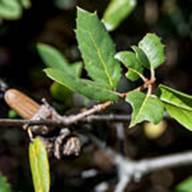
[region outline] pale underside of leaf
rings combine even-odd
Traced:
[[[116,101],[118,98],[118,94],[115,92],[108,89],[104,88],[96,83],[92,81],[78,78],[71,75],[60,70],[59,70],[48,68],[49,69],[45,69],[45,71],[47,75],[48,76],[55,81],[65,86],[70,89],[70,90],[75,91],[91,99],[101,101],[105,101],[109,100],[112,101]]]
[[[135,91],[131,91],[126,98],[126,101],[130,103],[133,109],[133,112],[131,120],[130,127],[132,127],[139,123],[143,121],[149,121],[155,124],[158,124],[161,120],[162,119],[164,110],[163,105],[157,97],[142,93],[143,92]]]
[[[111,0],[111,1],[108,6],[105,12],[102,20],[104,23],[108,31],[111,31],[117,28],[124,19],[130,15],[136,6],[137,2],[137,0]]]
[[[29,153],[30,163],[32,174],[35,191],[36,192],[49,192],[50,188],[50,180],[49,165],[47,152],[45,146],[42,141],[38,138],[35,138],[29,147]]]
[[[171,117],[177,121],[186,128],[191,131],[192,131],[192,111],[190,111],[180,108],[177,107],[167,103],[164,103],[164,105],[168,113]]]
[[[96,82],[104,87],[111,89],[116,89],[118,81],[119,81],[121,74],[120,64],[114,59],[115,50],[114,45],[109,35],[101,22],[95,13],[90,13],[79,8],[78,7],[77,28],[76,33],[78,44],[80,50],[85,64],[85,68],[87,71],[89,76]]]
[[[166,103],[174,106],[180,108],[187,110],[192,111],[192,96],[178,91],[167,86],[161,84],[160,86],[159,84],[159,88],[161,92],[160,95],[161,102],[162,101]]]

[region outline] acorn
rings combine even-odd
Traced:
[[[4,97],[4,98],[6,102],[13,110],[17,112],[17,114],[21,116],[22,118],[27,119],[32,119],[35,114],[37,113],[40,108],[40,105],[36,102],[21,92],[15,89],[9,89],[5,92]]]
[[[5,93],[4,98],[6,102],[10,107],[12,109],[17,112],[18,115],[25,119],[37,119],[35,120],[42,119],[54,119],[54,120],[58,119],[58,115],[56,111],[53,109],[48,108],[46,105],[40,105],[32,99],[23,93],[15,89],[8,89]],[[67,128],[62,128],[59,134],[59,135],[49,138],[47,138],[41,137],[45,144],[49,153],[54,155],[57,159],[61,159],[62,157],[69,156],[78,156],[80,152],[81,148],[80,140],[79,139],[76,135],[72,134],[70,130]],[[43,135],[47,134],[51,130],[50,127],[44,126],[32,126],[31,128],[32,132],[36,134],[37,135]]]

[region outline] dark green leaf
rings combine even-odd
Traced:
[[[11,188],[9,183],[7,182],[7,178],[1,175],[0,176],[0,191],[3,192],[11,192]]]
[[[75,91],[91,99],[101,101],[108,101],[106,100],[116,101],[118,98],[118,96],[116,92],[106,89],[94,82],[89,80],[86,80],[75,77],[68,73],[59,70],[48,68],[49,69],[45,69],[45,71],[48,77],[49,77],[55,81],[69,88],[70,90]]]
[[[150,67],[149,65],[148,68],[152,68],[154,69],[156,68],[164,62],[165,60],[164,46],[161,42],[160,38],[156,35],[151,33],[148,33],[139,43],[139,48],[143,50],[143,51],[146,55],[150,63]]]
[[[188,178],[180,183],[181,184],[177,185],[176,190],[176,192],[192,192],[192,177],[190,177]]]
[[[127,78],[133,81],[137,80],[138,79],[140,74],[142,74],[144,69],[143,67],[136,57],[137,56],[133,53],[128,51],[122,51],[118,53],[115,56],[115,58],[124,64],[127,69],[128,67],[128,73],[126,75]]]
[[[137,124],[141,122],[146,120],[147,121],[157,124],[162,120],[164,110],[163,105],[160,101],[156,96],[148,95],[138,91],[131,91],[133,92],[129,92],[127,98],[126,96],[126,101],[130,103],[133,109],[133,112],[131,120],[130,127],[132,127]]]
[[[35,192],[49,192],[50,190],[50,174],[48,158],[47,152],[44,144],[41,140],[40,138],[35,138],[29,147],[29,153],[30,163],[32,174]]]
[[[103,21],[107,29],[107,30],[111,31],[117,28],[124,19],[130,15],[136,6],[137,2],[137,0],[111,0],[111,1],[105,12],[103,17]]]
[[[72,74],[76,76],[80,76],[81,71],[82,67],[82,63],[81,62],[77,62],[73,64],[69,64],[66,58],[55,48],[49,45],[42,43],[38,43],[37,46],[38,53],[39,53],[45,63],[47,67],[49,67],[53,68],[67,71],[67,72]]]
[[[117,84],[120,78],[121,74],[120,64],[114,59],[115,50],[114,45],[111,39],[104,26],[99,19],[95,13],[90,13],[82,9],[78,8],[77,17],[77,27],[76,34],[78,42],[79,48],[81,52],[85,65],[85,67],[90,77],[99,84],[106,88],[114,90],[117,86]]]
[[[186,94],[175,90],[164,85],[160,85],[159,87],[160,91],[160,100],[163,102],[166,109],[170,116],[180,123],[182,125],[190,130],[192,130],[192,96]]]
[[[38,52],[47,66],[48,67],[56,68],[59,69],[64,70],[68,70],[68,62],[60,52],[55,48],[49,45],[43,43],[39,43],[38,42],[37,47]]]

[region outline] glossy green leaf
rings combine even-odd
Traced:
[[[130,127],[132,127],[141,122],[146,120],[155,124],[158,124],[162,119],[164,110],[163,105],[159,99],[156,96],[148,95],[138,91],[131,91],[133,92],[129,92],[127,98],[126,96],[126,101],[130,103],[133,109],[132,116],[131,120]]]
[[[0,191],[3,192],[11,192],[12,191],[10,185],[7,180],[7,178],[1,175],[0,176]]]
[[[124,19],[130,15],[136,6],[137,2],[137,0],[111,0],[111,1],[106,10],[103,17],[103,21],[108,31],[111,31],[117,28]]]
[[[137,56],[133,53],[128,51],[122,51],[118,53],[115,56],[115,58],[124,64],[124,65],[128,70],[127,74],[126,72],[126,77],[132,81],[134,81],[138,79],[140,74],[142,74],[144,69],[142,65],[138,60],[136,57]]]
[[[106,101],[108,100],[115,101],[119,98],[118,97],[117,93],[108,89],[104,88],[100,85],[92,81],[78,78],[68,73],[56,69],[48,68],[49,69],[45,69],[45,71],[48,77],[49,77],[53,80],[69,88],[70,90],[75,91],[91,99],[101,101]]]
[[[182,125],[187,128],[187,129],[192,130],[192,98],[191,96],[173,89],[168,87],[164,85],[160,85],[159,87],[160,91],[160,100],[163,102],[166,109],[170,116],[180,123]]]
[[[76,77],[80,77],[81,75],[83,64],[82,62],[74,62],[76,63],[72,63],[70,66],[73,76],[74,74]]]
[[[188,178],[180,183],[181,184],[177,185],[176,190],[176,192],[192,192],[192,177],[190,177]]]
[[[146,55],[149,61],[150,65],[151,66],[147,66],[148,68],[152,68],[154,69],[161,65],[165,60],[165,57],[164,46],[161,42],[161,39],[156,35],[152,33],[148,33],[139,43],[139,48],[143,50],[143,51]]]
[[[181,92],[164,85],[160,84],[162,85],[159,85],[159,88],[161,92],[160,97],[160,99],[164,102],[177,107],[180,108],[192,111],[192,96]]]
[[[143,50],[136,46],[135,46],[130,47],[134,50],[137,60],[141,63],[140,64],[147,68],[150,66],[149,60],[148,59],[146,55],[143,51]]]
[[[34,186],[35,192],[49,192],[50,190],[50,174],[48,158],[47,152],[44,144],[41,139],[37,137],[37,138],[34,139],[32,143],[30,143],[29,150],[29,156],[31,169]]]
[[[77,28],[76,33],[78,44],[80,50],[85,64],[85,68],[87,71],[89,76],[95,81],[99,84],[108,89],[115,90],[119,81],[121,74],[120,64],[114,59],[115,49],[113,42],[106,30],[103,24],[95,13],[90,13],[82,9],[78,8],[77,15]]]
[[[14,20],[20,18],[22,15],[22,8],[17,0],[1,0],[0,3],[0,17],[4,19]]]
[[[37,48],[38,52],[45,63],[47,67],[63,70],[67,71],[67,72],[72,74],[75,75],[79,76],[81,72],[82,68],[82,62],[78,62],[71,64],[69,64],[69,63],[65,57],[55,48],[47,44],[42,43],[38,43],[37,46]]]

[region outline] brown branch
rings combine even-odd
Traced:
[[[61,117],[65,120],[64,121],[60,121],[50,120],[32,120],[16,119],[12,119],[4,118],[0,119],[0,126],[17,126],[15,127],[26,125],[32,126],[35,125],[43,125],[57,127],[61,127],[68,126],[79,121],[82,122],[87,122],[89,123],[99,121],[106,121],[125,122],[129,122],[130,120],[130,115],[124,115],[126,114],[118,115],[110,114],[107,114],[103,115],[91,115],[87,117],[80,119],[74,121],[70,120],[71,116],[67,117]],[[70,118],[69,119],[69,120],[66,119]]]
[[[61,121],[64,120],[64,123],[67,125],[75,124],[76,123],[79,121],[80,121],[85,118],[95,113],[104,111],[107,108],[113,104],[111,103],[113,102],[109,101],[108,102],[96,105],[92,108],[78,114],[66,117],[67,118],[61,118]]]

